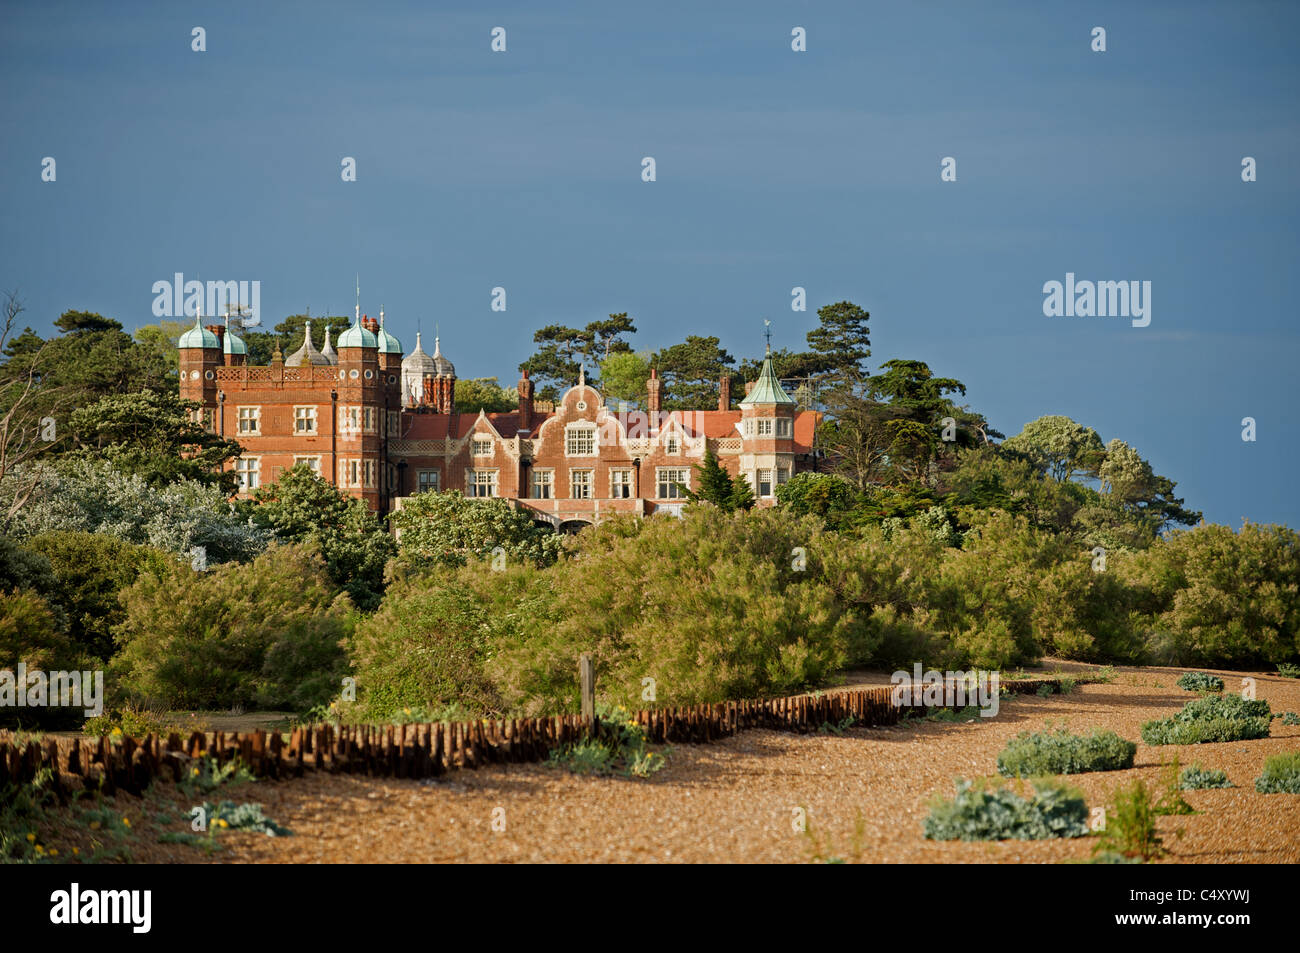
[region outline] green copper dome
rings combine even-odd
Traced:
[[[245,343],[237,336],[227,328],[226,332],[223,337],[223,353],[230,355],[247,355],[247,349]]]
[[[216,335],[201,326],[201,314],[196,314],[195,326],[180,336],[177,346],[182,349],[191,348],[216,348],[220,346]]]
[[[364,328],[359,321],[340,334],[337,340],[337,345],[339,349],[351,347],[363,347],[376,348],[378,344],[375,334]]]
[[[382,324],[381,325],[377,336],[378,342],[378,348],[380,353],[396,354],[401,355],[403,351],[401,343],[396,337],[386,331]]]

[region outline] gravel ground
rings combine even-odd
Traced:
[[[421,782],[326,776],[252,786],[240,797],[262,801],[267,814],[295,831],[291,838],[222,835],[230,849],[213,857],[217,861],[302,863],[565,862],[806,862],[813,857],[813,840],[792,830],[792,811],[807,808],[810,829],[829,854],[867,862],[1050,862],[1089,857],[1092,839],[991,843],[931,842],[920,836],[927,800],[934,792],[950,793],[954,777],[994,776],[997,753],[1017,732],[1063,721],[1075,732],[1107,727],[1135,741],[1142,721],[1171,714],[1194,696],[1173,686],[1182,669],[1121,669],[1114,683],[1082,686],[1069,696],[1021,696],[1004,703],[999,717],[970,724],[927,723],[887,729],[851,729],[841,736],[750,731],[710,746],[675,746],[664,770],[650,780],[597,779],[539,765],[503,765]],[[1300,729],[1273,721],[1271,738],[1246,742],[1153,748],[1140,744],[1133,770],[1070,776],[1091,807],[1103,804],[1114,789],[1138,776],[1155,785],[1175,751],[1185,767],[1195,761],[1225,770],[1235,789],[1183,792],[1198,815],[1161,818],[1159,828],[1171,853],[1166,862],[1293,863],[1300,861],[1300,796],[1255,794],[1253,784],[1267,755],[1300,748]],[[1300,681],[1259,674],[1257,692],[1277,711],[1300,711]],[[852,848],[858,811],[864,828],[860,853]],[[1240,673],[1223,673],[1229,690],[1239,687]],[[493,831],[494,810],[506,829]]]

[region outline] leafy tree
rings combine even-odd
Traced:
[[[1183,499],[1172,496],[1176,483],[1154,473],[1149,463],[1140,457],[1136,450],[1121,440],[1113,439],[1107,444],[1104,459],[1098,470],[1103,493],[1117,506],[1135,521],[1150,527],[1153,535],[1170,523],[1190,526],[1200,521],[1202,513],[1183,509]]]
[[[179,373],[179,351],[178,344],[180,336],[193,326],[189,323],[182,321],[162,320],[155,324],[145,325],[136,329],[134,337],[139,345],[153,350],[162,356],[171,372]]]
[[[1027,423],[1020,433],[1006,440],[1002,447],[1022,453],[1041,471],[1059,482],[1072,479],[1075,475],[1094,476],[1106,453],[1095,430],[1083,426],[1064,416],[1048,415]]]
[[[635,333],[636,328],[626,313],[609,314],[609,319],[590,322],[583,330],[560,325],[549,325],[534,332],[534,342],[540,346],[534,355],[519,365],[520,371],[527,369],[535,382],[537,397],[549,400],[558,399],[562,390],[575,384],[582,366],[586,366],[588,379],[595,385],[595,373],[601,362],[613,354],[630,351],[630,345],[623,339],[623,335]]]
[[[235,509],[220,488],[194,481],[182,481],[154,488],[140,474],[124,474],[105,461],[69,460],[55,466],[42,466],[35,476],[36,490],[10,521],[9,530],[20,540],[51,531],[72,530],[104,534],[135,544],[151,546],[185,558],[188,565],[195,547],[201,547],[207,564],[251,559],[265,548],[271,534]],[[12,505],[19,479],[0,481],[0,507],[7,509]]]
[[[509,412],[518,408],[518,392],[513,388],[505,389],[500,386],[496,377],[482,378],[456,379],[454,397],[456,409],[461,413],[496,412]]]
[[[29,541],[28,548],[48,561],[57,585],[50,598],[66,612],[68,635],[80,653],[107,662],[114,652],[113,629],[124,620],[125,614],[118,597],[119,591],[133,583],[141,571],[162,572],[171,560],[167,555],[149,547],[135,545],[110,536],[79,531],[44,533]]]
[[[398,532],[399,557],[404,566],[418,570],[465,566],[471,559],[488,561],[499,547],[508,564],[524,562],[542,567],[554,563],[562,550],[563,541],[550,529],[537,526],[525,511],[516,508],[503,498],[466,498],[457,490],[443,492],[427,492],[405,499],[401,509],[390,515],[390,522]]]
[[[613,353],[600,363],[600,380],[602,393],[607,400],[611,399],[624,401],[637,406],[643,405],[647,396],[646,382],[650,375],[650,352],[639,352],[624,351]]]
[[[16,671],[19,663],[25,663],[28,670],[57,671],[81,671],[88,668],[87,659],[81,655],[63,630],[61,615],[45,596],[31,589],[21,589],[13,591],[0,591],[0,670]],[[30,728],[34,724],[46,729],[70,728],[84,720],[84,708],[71,709],[56,707],[19,707],[0,705],[0,726]]]
[[[385,564],[396,551],[395,543],[363,500],[345,495],[302,463],[285,471],[277,481],[261,488],[255,493],[254,517],[258,523],[273,530],[281,540],[315,543],[319,546],[332,580],[347,591],[355,604],[363,610],[374,609],[383,590]]]
[[[237,491],[238,475],[220,470],[223,463],[241,454],[242,448],[236,441],[222,438],[204,429],[192,416],[200,404],[169,394],[143,391],[104,397],[71,413],[69,427],[78,457],[107,460],[123,473],[141,475],[154,487],[179,480],[192,480],[219,486],[230,495]]]
[[[807,333],[807,340],[813,354],[820,358],[823,368],[821,372],[831,386],[849,386],[864,381],[869,375],[865,361],[871,355],[868,325],[870,314],[847,300],[822,307],[818,310],[819,326]]]
[[[696,491],[682,485],[686,497],[693,503],[708,502],[726,512],[733,512],[737,509],[751,509],[756,503],[751,487],[742,475],[733,479],[719,463],[712,448],[706,448],[703,463],[694,467],[699,474],[699,487]]]
[[[683,343],[670,346],[656,353],[653,360],[664,383],[661,404],[663,410],[700,410],[717,408],[720,380],[724,373],[729,373],[735,362],[733,357],[720,347],[720,339],[716,336],[689,335]]]

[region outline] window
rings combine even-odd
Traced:
[[[260,435],[260,407],[253,406],[249,407],[244,406],[237,409],[237,432],[241,435]]]
[[[570,474],[570,499],[592,499],[593,470],[572,470]]]
[[[363,408],[363,424],[365,432],[370,433],[378,433],[379,408],[367,406]]]
[[[566,431],[566,456],[589,456],[595,454],[595,429],[590,427],[572,427]]]
[[[295,456],[294,461],[295,465],[304,464],[316,475],[320,475],[320,456]]]
[[[769,497],[773,495],[773,479],[774,471],[770,469],[761,469],[757,471],[757,484],[759,497]]]
[[[779,438],[789,438],[792,434],[792,421],[787,418],[778,418],[776,421],[776,436]]]
[[[755,421],[756,425],[756,435],[760,437],[768,436],[772,436],[774,431],[774,421],[770,419],[760,419]]]
[[[437,492],[440,488],[440,470],[422,470],[418,472],[418,492]]]
[[[399,435],[399,413],[396,411],[388,411],[387,416],[387,434],[394,437]]]
[[[339,432],[345,434],[355,434],[360,432],[361,426],[361,408],[357,406],[340,406],[339,411]]]
[[[497,486],[497,470],[490,470],[475,469],[467,471],[467,483],[468,497],[495,497]]]
[[[260,458],[239,458],[235,460],[235,471],[238,475],[240,492],[250,492],[259,488]]]
[[[490,436],[481,437],[476,435],[472,441],[472,452],[474,456],[492,456],[494,451],[494,442]]]
[[[658,499],[673,499],[686,498],[682,486],[689,487],[689,468],[657,468]]]
[[[532,498],[539,499],[553,499],[554,472],[550,470],[534,470],[532,474]]]
[[[677,434],[670,434],[665,437],[664,444],[664,450],[666,454],[673,455],[679,453],[679,440]]]
[[[363,485],[368,488],[373,488],[377,486],[378,466],[378,461],[374,460],[364,460],[362,469],[363,481]]]
[[[633,489],[632,478],[632,471],[623,469],[611,471],[610,477],[611,483],[611,497],[617,499],[626,499],[631,498]]]
[[[361,461],[357,459],[344,459],[339,461],[339,485],[345,487],[356,487],[361,485]]]
[[[789,480],[790,476],[790,471],[786,468],[778,468],[776,472],[777,478],[777,485],[783,484]]]
[[[294,406],[294,433],[298,435],[311,434],[317,434],[317,411],[315,406]]]
[[[195,410],[193,418],[195,423],[199,424],[204,430],[210,433],[215,432],[215,416],[212,408],[200,408]]]

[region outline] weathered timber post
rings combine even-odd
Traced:
[[[595,717],[595,672],[594,661],[590,653],[581,653],[579,661],[579,668],[581,691],[581,713],[584,720],[590,723]]]

